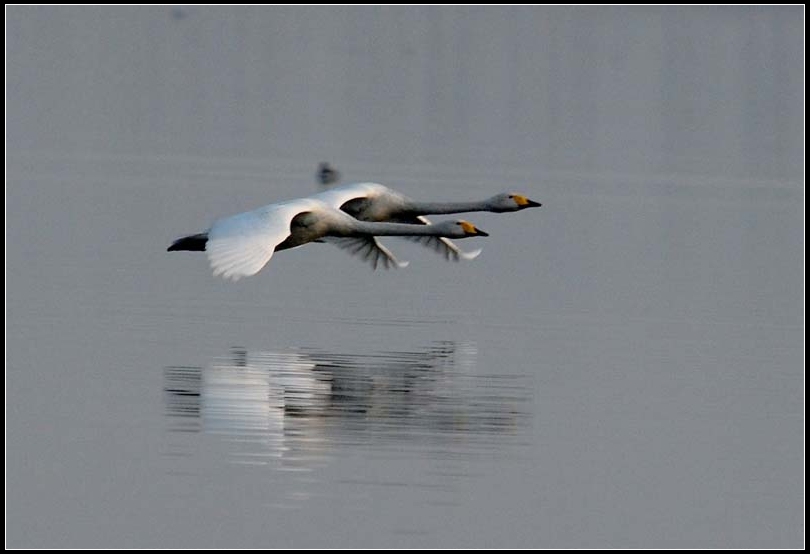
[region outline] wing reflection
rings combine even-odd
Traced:
[[[258,463],[270,457],[306,464],[316,458],[324,458],[335,445],[408,440],[444,445],[449,438],[484,445],[498,442],[506,435],[514,435],[527,419],[522,407],[526,399],[526,385],[506,376],[480,374],[476,370],[477,351],[474,343],[439,342],[419,351],[380,352],[367,354],[343,354],[304,348],[281,352],[253,351],[235,346],[226,358],[216,360],[207,367],[168,367],[164,369],[167,410],[173,430],[224,434],[240,444],[239,459]]]

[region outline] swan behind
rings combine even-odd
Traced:
[[[483,211],[502,213],[519,211],[542,205],[521,194],[515,193],[502,193],[481,201],[455,202],[418,202],[379,183],[363,182],[337,186],[318,193],[312,196],[360,220],[381,222],[387,221],[420,225],[429,225],[431,221],[424,216],[430,214],[450,214]],[[464,251],[446,237],[424,236],[411,238],[443,255],[448,260],[473,259],[481,253],[480,249],[468,252]],[[374,241],[381,247],[379,241]]]

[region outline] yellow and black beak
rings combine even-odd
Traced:
[[[543,205],[538,202],[533,201],[524,196],[520,195],[514,195],[514,199],[516,203],[519,207],[521,209],[533,207],[539,207]]]
[[[461,221],[460,223],[467,236],[489,236],[489,234],[479,229],[472,224],[466,221]]]

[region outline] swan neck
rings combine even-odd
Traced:
[[[480,201],[471,201],[467,202],[412,202],[408,211],[415,215],[430,215],[451,214],[478,211],[487,211],[487,207]]]
[[[437,232],[433,225],[420,225],[384,222],[374,222],[356,221],[354,226],[356,234],[362,236],[370,235],[381,236],[440,236]]]

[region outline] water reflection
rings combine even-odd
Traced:
[[[241,463],[267,463],[274,458],[287,467],[305,467],[316,460],[325,458],[336,445],[373,443],[380,448],[409,441],[439,449],[471,450],[496,445],[507,437],[517,437],[527,418],[523,407],[529,387],[513,378],[481,373],[476,366],[477,350],[474,343],[439,342],[421,350],[347,354],[304,348],[286,351],[253,351],[234,346],[228,355],[204,367],[174,366],[164,368],[167,411],[172,431],[222,434],[239,446],[230,453]]]

